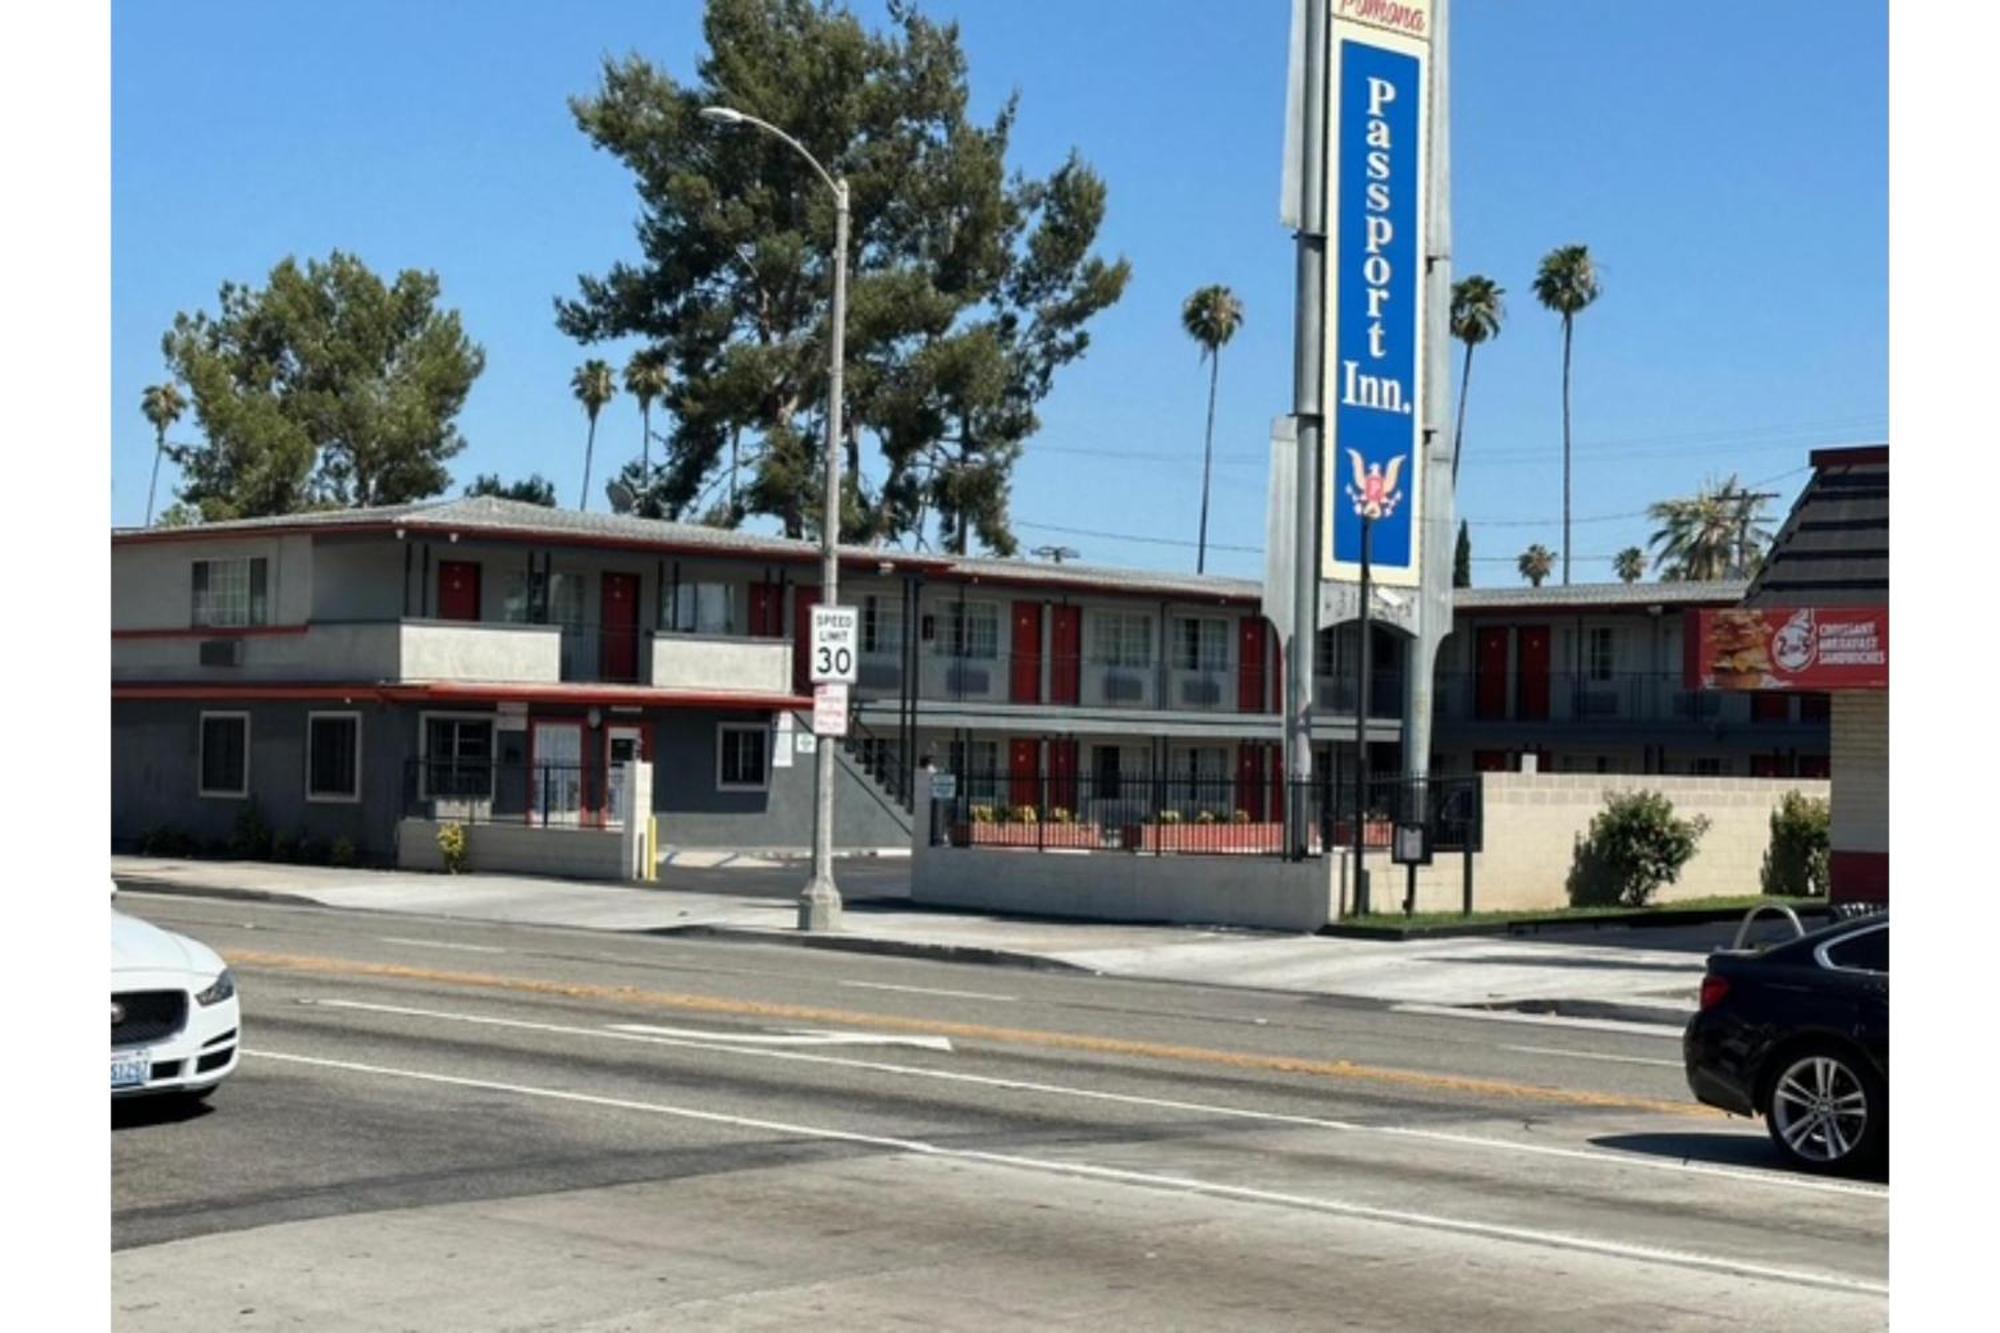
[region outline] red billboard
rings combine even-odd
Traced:
[[[1889,620],[1887,607],[1807,608],[1701,610],[1689,613],[1685,641],[1686,684],[1689,689],[1722,690],[1830,691],[1887,688],[1889,675]]]

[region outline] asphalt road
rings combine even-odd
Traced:
[[[1781,1168],[1758,1127],[1690,1104],[1670,1031],[1543,1020],[1447,1017],[1309,997],[757,945],[514,927],[126,893],[121,908],[199,937],[233,958],[245,1003],[246,1061],[203,1111],[124,1103],[113,1110],[114,1308],[119,1329],[554,1329],[1002,1327],[1442,1329],[1880,1328],[1887,1323],[1887,1186],[1798,1176]]]

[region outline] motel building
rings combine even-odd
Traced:
[[[813,760],[806,644],[819,576],[815,543],[483,498],[112,533],[112,839],[117,848],[223,848],[253,823],[295,847],[349,846],[364,864],[434,865],[439,824],[467,825],[474,868],[616,876],[628,760],[647,763],[659,847],[799,851],[811,845]],[[859,670],[848,735],[837,744],[837,848],[909,848],[919,764],[956,775],[973,802],[1073,808],[1119,799],[1126,778],[1185,785],[1190,802],[1239,821],[1277,819],[1273,783],[1281,779],[1281,655],[1254,581],[843,547],[841,598],[861,611]],[[1433,774],[1504,772],[1825,777],[1833,719],[1850,705],[1816,691],[1728,692],[1701,688],[1683,669],[1690,612],[1728,610],[1764,588],[1716,582],[1461,590],[1435,681]],[[1314,687],[1317,770],[1334,779],[1353,771],[1357,641],[1351,625],[1319,636]],[[1377,774],[1400,770],[1403,639],[1377,626],[1368,737]]]
[[[1887,445],[1814,451],[1810,459],[1813,471],[1738,609],[1700,611],[1690,627],[1687,683],[1774,713],[1809,697],[1831,702],[1814,705],[1830,720],[1831,899],[1836,902],[1888,902],[1889,889],[1889,697],[1889,453]]]

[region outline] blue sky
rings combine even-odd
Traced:
[[[1516,583],[1511,559],[1531,541],[1560,548],[1560,327],[1528,291],[1538,257],[1559,243],[1586,242],[1601,264],[1606,294],[1579,319],[1575,361],[1576,517],[1575,547],[1577,581],[1609,577],[1608,555],[1646,537],[1645,504],[1732,472],[1780,493],[1775,518],[1795,494],[1810,447],[1887,438],[1887,7],[1865,0],[1760,0],[1711,23],[1684,7],[1573,0],[1461,0],[1453,14],[1456,271],[1489,273],[1510,291],[1507,327],[1475,357],[1459,511],[1472,521],[1478,583]],[[701,50],[695,1],[537,3],[145,4],[124,0],[113,9],[113,522],[140,521],[153,440],[137,400],[164,373],[158,343],[176,311],[212,307],[222,279],[259,283],[283,256],[354,251],[379,271],[431,268],[489,358],[460,422],[472,446],[452,462],[456,474],[543,472],[573,501],[584,430],[567,378],[586,352],[554,329],[551,299],[635,250],[630,178],[575,130],[564,99],[594,89],[601,57],[635,50],[687,79]],[[1016,476],[1013,508],[1023,545],[1068,544],[1090,562],[1192,570],[1206,376],[1178,323],[1179,303],[1199,284],[1226,282],[1244,299],[1247,324],[1223,355],[1210,570],[1259,574],[1268,431],[1290,402],[1292,242],[1278,222],[1288,0],[1095,0],[1091,3],[932,1],[928,12],[961,20],[979,109],[1021,92],[1014,163],[1044,173],[1076,146],[1108,179],[1111,206],[1101,243],[1135,267],[1126,298],[1094,324],[1092,352],[1062,375]],[[637,405],[620,399],[600,424],[599,460],[637,451]]]

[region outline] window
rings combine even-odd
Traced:
[[[1317,677],[1330,679],[1337,675],[1337,645],[1334,628],[1321,629],[1315,636],[1314,651],[1314,672]]]
[[[493,720],[489,717],[431,717],[425,719],[423,758],[424,792],[433,797],[490,799],[493,791]]]
[[[660,619],[661,627],[669,632],[729,636],[740,634],[742,622],[739,593],[736,584],[717,582],[683,582],[664,588]]]
[[[961,790],[965,791],[968,802],[976,804],[993,804],[999,802],[1001,786],[1000,748],[997,740],[975,740],[968,743],[953,740],[948,746],[948,761],[951,771],[959,775]]]
[[[1100,665],[1111,667],[1140,668],[1151,666],[1153,660],[1151,617],[1143,614],[1124,612],[1096,612],[1092,618],[1092,642],[1094,655]]]
[[[941,610],[945,633],[937,642],[937,652],[954,657],[992,660],[998,657],[999,631],[999,617],[997,605],[990,603],[950,603]]]
[[[1889,970],[1889,931],[1887,925],[1877,929],[1864,931],[1824,948],[1823,957],[1827,965],[1838,969],[1874,972],[1887,974]]]
[[[248,795],[248,759],[249,714],[244,712],[203,712],[200,716],[198,793],[203,796],[243,798]]]
[[[900,651],[903,641],[901,607],[880,596],[870,595],[863,600],[861,622],[861,639],[860,650],[865,656],[890,656]]]
[[[764,790],[768,785],[769,729],[762,724],[721,724],[718,729],[717,787],[721,790]],[[832,743],[822,739],[821,744]]]
[[[192,626],[218,628],[266,625],[268,610],[268,561],[262,557],[194,561],[192,565]]]
[[[1207,808],[1225,816],[1230,813],[1228,781],[1227,750],[1221,747],[1187,747],[1175,749],[1172,754],[1173,784],[1178,793],[1198,807]]]
[[[579,575],[514,570],[506,576],[503,595],[502,620],[509,623],[524,624],[554,623],[573,631],[580,631],[583,619],[582,579]]]
[[[1721,776],[1729,774],[1729,763],[1726,758],[1698,758],[1693,761],[1691,771],[1694,775],[1705,776]]]
[[[312,801],[357,801],[359,797],[360,735],[361,725],[359,713],[314,713],[308,715],[307,744],[307,800]]]
[[[1228,644],[1229,626],[1226,620],[1184,618],[1175,621],[1174,666],[1178,670],[1211,672],[1225,670],[1228,663]]]
[[[1615,656],[1615,630],[1608,626],[1588,629],[1585,644],[1588,679],[1597,682],[1607,682],[1613,679]]]

